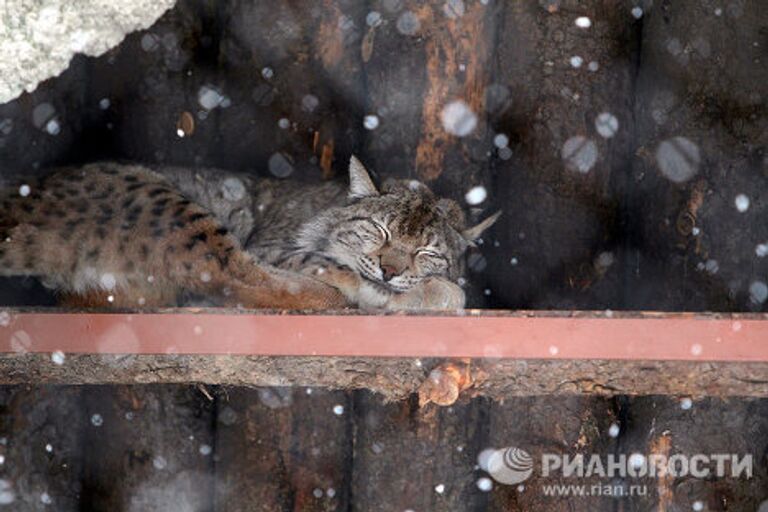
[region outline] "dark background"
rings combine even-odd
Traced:
[[[64,74],[41,85],[38,90],[0,107],[0,172],[8,178],[43,173],[51,166],[107,159],[225,168],[269,175],[269,158],[278,153],[293,163],[290,179],[343,178],[349,155],[353,151],[382,178],[402,175],[426,180],[438,192],[461,201],[472,186],[484,186],[489,198],[470,210],[475,221],[500,209],[505,213],[471,260],[472,305],[496,308],[567,309],[632,309],[750,311],[765,309],[765,303],[750,300],[750,284],[768,280],[768,259],[756,256],[756,246],[767,241],[768,141],[768,12],[760,0],[716,1],[523,1],[409,2],[404,0],[303,2],[203,1],[182,0],[150,30],[130,35],[121,45],[98,59],[77,57]],[[699,157],[684,156],[698,174],[679,185],[661,174],[656,153],[661,142],[682,136],[697,148]],[[443,105],[455,99],[465,100],[478,116],[478,128],[464,138],[445,133],[438,117]],[[598,152],[597,162],[586,175],[569,169],[560,151],[573,135],[592,139]],[[54,136],[35,126],[32,112],[44,102],[53,107],[61,131]],[[203,86],[215,87],[230,104],[205,112],[197,96]],[[595,118],[606,111],[620,122],[615,136],[606,140],[595,131]],[[196,118],[194,134],[180,139],[175,132],[183,111]],[[406,12],[420,19],[420,29],[410,36],[397,29]],[[37,302],[17,287],[3,293],[5,301]],[[733,205],[736,195],[744,193],[750,198],[750,209],[740,214]],[[510,151],[500,152],[492,142],[498,132],[508,136]],[[362,118],[377,113],[380,127],[366,131]],[[379,12],[382,23],[372,29],[365,20],[370,12]],[[573,21],[584,14],[593,21],[589,29],[578,28]],[[454,5],[464,14],[452,21],[444,5]],[[576,55],[584,62],[578,69],[569,62]],[[631,8],[643,7],[641,18],[633,16]],[[278,127],[281,118],[289,120],[289,129]]]
[[[749,299],[750,284],[768,279],[768,259],[756,256],[756,245],[768,241],[768,115],[768,12],[762,0],[500,1],[465,0],[463,16],[451,21],[440,0],[320,1],[182,0],[150,30],[128,36],[121,45],[98,59],[76,57],[67,72],[0,108],[0,176],[8,181],[43,173],[51,166],[105,159],[218,167],[269,175],[269,159],[278,152],[292,162],[291,180],[344,179],[344,164],[353,150],[381,177],[406,176],[427,180],[436,191],[461,201],[472,186],[484,185],[489,198],[469,213],[477,220],[501,208],[504,215],[471,258],[472,304],[495,308],[759,311],[766,305]],[[255,389],[185,386],[37,386],[0,386],[0,478],[11,481],[19,497],[9,510],[106,511],[313,510],[414,511],[513,510],[689,511],[697,500],[708,510],[754,512],[767,496],[768,400],[695,396],[690,409],[681,408],[681,397],[538,396],[494,401],[479,397],[448,408],[418,408],[414,398],[386,405],[370,392],[265,388]],[[547,451],[613,453],[753,453],[756,468],[753,480],[683,479],[651,484],[649,497],[634,499],[545,499],[536,491],[539,481],[529,482],[527,492],[498,484],[490,494],[477,490],[476,456],[481,449],[513,444],[537,454]],[[683,136],[699,150],[680,157],[698,172],[686,183],[675,184],[661,174],[656,153],[661,142]],[[480,118],[476,130],[461,140],[444,133],[438,117],[443,104],[454,99],[464,99]],[[574,135],[593,139],[599,158],[587,175],[570,170],[561,153],[564,143]],[[3,280],[0,292],[2,303],[53,303],[32,280]],[[198,93],[205,84],[217,88],[230,102],[200,116]],[[33,111],[44,102],[52,106],[61,131],[53,136],[34,124]],[[599,113],[610,112],[620,123],[615,137],[605,140],[593,126]],[[195,116],[195,133],[180,139],[175,132],[182,112]],[[400,33],[397,21],[409,10],[421,21],[414,35]],[[750,208],[742,214],[733,206],[738,193],[750,196]],[[492,145],[496,133],[508,135],[511,154]],[[376,113],[381,121],[376,131],[365,130],[362,117]],[[371,31],[365,19],[375,9],[384,22]],[[590,29],[577,28],[573,21],[584,14],[593,21]],[[606,434],[612,422],[621,427],[617,439]],[[90,423],[94,413],[104,418],[100,428]],[[584,59],[579,69],[569,63],[574,55]],[[346,409],[340,418],[331,411],[339,403]],[[50,506],[40,502],[44,491],[54,500]]]

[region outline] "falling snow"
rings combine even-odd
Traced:
[[[615,116],[608,112],[603,112],[598,115],[595,120],[595,127],[598,134],[605,138],[612,138],[617,133],[619,126],[618,120]]]
[[[443,484],[439,484],[435,486],[435,492],[439,494],[443,494],[445,490],[445,485]]]
[[[482,477],[477,480],[476,484],[479,490],[483,492],[490,492],[493,488],[493,483],[490,478]]]
[[[371,27],[375,27],[379,26],[383,22],[381,14],[377,11],[372,11],[367,14],[366,19],[366,24]]]
[[[700,155],[698,146],[685,137],[677,136],[662,142],[657,149],[656,154],[656,160],[663,175],[668,179],[676,183],[683,183],[689,180],[698,173],[700,161]]]
[[[613,438],[615,438],[619,436],[620,432],[620,428],[618,424],[614,423],[612,423],[609,427],[608,431],[608,435]]]
[[[765,282],[761,281],[753,281],[750,285],[749,289],[750,299],[752,303],[760,305],[764,303],[768,297],[768,286]]]
[[[475,186],[468,191],[465,195],[465,199],[468,204],[473,206],[478,205],[482,203],[486,200],[487,196],[487,191],[485,187],[481,186]]]
[[[289,159],[285,154],[279,152],[273,154],[268,161],[268,166],[270,173],[279,178],[285,178],[292,174],[294,169],[293,165]]]
[[[441,113],[441,119],[444,129],[449,133],[461,137],[467,136],[475,130],[478,122],[477,116],[472,110],[467,103],[461,100],[457,100],[449,103],[444,107]]]
[[[378,127],[380,122],[378,116],[374,115],[366,115],[363,121],[363,125],[366,129],[370,130],[374,130]]]
[[[742,213],[746,212],[749,208],[750,204],[750,199],[744,194],[738,194],[734,200],[734,204],[737,210]]]
[[[342,405],[338,404],[333,407],[333,413],[338,416],[340,416],[344,414],[344,408]]]
[[[102,426],[104,421],[102,416],[97,413],[92,415],[90,420],[91,424],[95,427],[100,427]]]
[[[585,16],[580,17],[576,18],[574,22],[577,27],[585,29],[589,28],[592,26],[592,22],[590,18]]]
[[[690,410],[692,407],[693,403],[691,398],[685,397],[680,400],[680,405],[681,409],[686,410]]]
[[[493,140],[494,146],[500,149],[505,148],[509,145],[509,140],[508,136],[502,133],[496,134]]]
[[[421,29],[420,21],[417,15],[411,11],[405,11],[397,18],[396,27],[399,32],[404,35],[414,35]]]
[[[768,256],[768,243],[761,243],[756,246],[755,251],[756,255],[761,258]]]
[[[20,186],[19,191],[19,195],[23,197],[26,197],[30,195],[31,191],[30,185],[24,184]]]
[[[695,501],[692,505],[692,510],[699,512],[704,510],[704,506],[703,502],[699,501]]]
[[[561,151],[561,155],[565,163],[567,169],[585,174],[589,172],[597,162],[598,156],[598,151],[597,146],[594,141],[582,136],[575,136],[568,139],[564,144]]]
[[[579,68],[582,66],[583,62],[583,58],[579,56],[572,56],[569,61],[571,66],[574,68]]]
[[[631,467],[637,469],[642,468],[646,463],[646,457],[642,454],[638,453],[634,453],[629,456],[628,462]]]
[[[246,196],[246,190],[245,186],[241,180],[235,177],[229,177],[222,182],[221,189],[222,194],[227,201],[240,201]]]
[[[636,19],[640,19],[643,15],[644,13],[642,8],[638,6],[635,6],[631,11],[632,16]]]
[[[64,364],[65,362],[65,356],[64,352],[60,351],[54,351],[51,355],[51,359],[53,363],[60,366]]]

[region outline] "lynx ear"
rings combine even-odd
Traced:
[[[358,160],[356,156],[352,155],[350,160],[349,169],[350,184],[348,194],[349,199],[359,199],[364,197],[375,196],[379,194],[370,177],[368,172],[362,163]]]
[[[472,242],[480,237],[483,232],[490,227],[497,221],[500,216],[502,212],[498,211],[478,224],[470,228],[465,229],[462,233],[463,236],[467,241]]]

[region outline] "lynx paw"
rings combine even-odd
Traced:
[[[452,310],[464,308],[466,298],[463,289],[453,282],[439,278],[432,278],[424,282],[405,293],[393,296],[387,305],[387,309],[394,310]]]

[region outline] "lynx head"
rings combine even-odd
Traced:
[[[499,212],[473,227],[467,228],[462,210],[454,200],[435,197],[426,185],[414,180],[388,180],[379,191],[361,162],[353,156],[349,168],[350,182],[347,205],[328,210],[304,228],[301,238],[305,240],[312,239],[317,247],[327,256],[359,273],[363,278],[389,291],[403,293],[430,276],[443,276],[455,281],[460,275],[463,265],[462,257],[467,247],[495,222]]]

